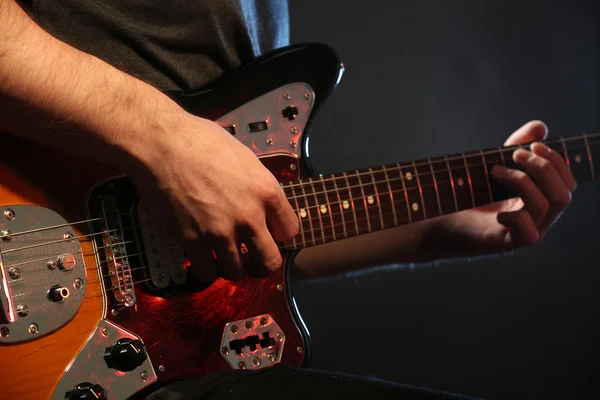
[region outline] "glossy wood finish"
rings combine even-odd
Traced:
[[[52,394],[65,369],[86,342],[102,317],[103,300],[90,240],[81,240],[81,246],[83,251],[87,275],[87,287],[83,303],[79,311],[69,324],[49,335],[24,344],[0,346],[0,400],[31,400],[48,399]],[[83,204],[88,187],[102,176],[96,172],[99,167],[87,161],[58,152],[51,152],[47,149],[9,136],[5,134],[0,134],[3,148],[10,151],[3,151],[0,163],[0,204],[4,206],[14,204],[29,204],[47,207],[56,211],[68,221],[79,221],[85,219]],[[75,234],[79,236],[87,234],[87,224],[75,225]],[[80,171],[75,180],[66,177],[73,176],[72,167]],[[21,273],[26,274],[26,268]]]

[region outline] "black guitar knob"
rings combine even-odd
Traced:
[[[88,399],[92,400],[105,399],[107,398],[107,392],[98,384],[93,384],[88,382],[84,382],[77,385],[70,391],[66,392],[65,396],[65,400],[77,400]]]
[[[147,358],[146,348],[140,340],[127,338],[124,338],[119,340],[105,350],[104,358],[108,367],[124,372],[128,372],[133,370],[142,364]]]

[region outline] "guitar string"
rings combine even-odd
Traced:
[[[64,241],[73,240],[69,238],[45,243],[41,243],[34,245],[0,251],[0,255],[13,252],[59,243]],[[390,194],[407,192],[409,190],[416,189],[414,190],[437,186],[441,183],[453,183],[454,179],[447,181],[440,181],[425,185],[419,185],[413,188],[400,189],[386,192]],[[300,198],[306,199],[308,204],[308,196],[312,196],[320,194],[338,193],[342,190],[352,189],[348,187],[341,189],[335,189],[322,192],[313,193],[309,193],[304,196],[295,198],[295,199]],[[355,188],[367,185],[388,184],[386,183],[405,179],[402,177],[387,180],[368,183],[357,186],[354,186]],[[427,175],[433,175],[436,171],[433,173],[425,173],[419,174],[417,173],[414,175],[423,177]],[[486,174],[481,175],[479,174],[475,175],[471,174],[471,177],[475,176],[476,177],[486,176]],[[454,168],[450,168],[450,170],[455,169],[466,169],[466,167],[458,167]],[[125,216],[129,214],[120,214],[109,217]],[[86,235],[82,235],[79,237],[87,237],[95,235],[93,234]],[[295,213],[304,209],[304,208],[294,209]],[[341,202],[334,202],[329,204],[338,204]],[[24,234],[22,232],[10,235]],[[485,165],[482,163],[476,166],[480,166]],[[472,168],[477,165],[471,165]],[[472,192],[472,187],[470,187],[470,191]],[[43,228],[36,230],[39,231],[43,229]],[[96,218],[93,220],[97,220],[100,218]],[[357,200],[352,199],[353,202]],[[310,184],[313,185],[314,181]],[[448,169],[444,170],[448,172]],[[306,207],[312,207],[311,205]],[[87,222],[86,220],[81,222]],[[130,215],[134,213],[129,213]]]
[[[329,195],[330,194],[334,194],[338,197],[338,193],[355,188],[380,184],[387,184],[387,182],[394,182],[405,179],[402,177],[380,181],[376,181],[356,186],[341,188],[343,189],[334,189],[322,192],[308,193],[305,195],[297,198],[304,199],[307,204],[307,206],[303,208],[293,208],[294,212],[298,213],[304,210],[312,208],[317,208],[321,205],[310,205],[309,197],[321,194]],[[412,187],[401,188],[380,194],[373,193],[372,197],[376,197],[380,200],[388,195],[399,194],[404,194],[411,190],[418,190],[436,187],[444,183],[454,183],[455,179],[447,180],[443,180],[437,181],[431,184],[419,185]],[[78,236],[71,238],[57,240],[50,242],[40,243],[33,245],[1,251],[0,255],[13,252],[60,243],[66,241],[73,240],[77,238],[83,238],[101,234],[105,232],[114,232],[120,229],[114,229],[109,231],[105,231]],[[300,218],[299,221],[308,221],[315,222],[319,220],[323,217],[323,214],[317,214],[317,216],[308,219],[304,218]],[[364,202],[370,196],[357,196],[357,198],[351,198],[350,200],[354,205],[358,200]],[[394,199],[394,204],[398,204],[406,206],[408,204],[402,196],[398,196],[399,202]],[[135,213],[127,213],[125,214],[121,214],[108,216],[104,218],[116,218],[131,215],[135,215]],[[349,200],[341,200],[326,203],[329,205],[334,205],[341,204]],[[470,174],[471,178],[479,178],[487,174]],[[141,225],[123,227],[123,229],[130,229],[139,228]],[[469,185],[469,191],[473,192],[471,185]],[[100,220],[103,218],[96,218],[93,220]],[[111,245],[114,246],[118,245],[118,242]],[[469,207],[472,208],[478,207],[477,205]],[[440,196],[440,201],[442,197],[438,193],[437,196]],[[419,174],[422,176],[430,174]],[[464,169],[459,167],[458,167],[455,169]],[[455,194],[457,189],[453,189]],[[368,206],[363,209],[368,210]],[[341,213],[336,215],[343,215]],[[366,220],[368,218],[362,218]]]
[[[25,231],[11,233],[12,236],[16,236],[26,234],[64,227],[69,227],[81,224],[98,221],[103,218],[97,217],[84,220]],[[507,151],[512,151],[518,148],[523,148],[530,144],[520,144],[511,146],[503,147],[485,152],[483,154],[488,154],[503,153]],[[440,160],[433,161],[435,163],[441,163],[447,161],[463,160],[467,157],[476,157],[481,156],[482,152],[477,153],[472,153],[467,155],[463,154],[459,156],[444,157],[444,161]],[[577,136],[572,137],[560,137],[543,143],[562,144],[562,141],[567,142],[578,140],[583,140],[583,137]],[[459,167],[444,168],[430,172],[425,172],[412,174],[424,177],[439,172],[450,171],[458,169],[465,169],[464,165]],[[599,138],[600,132],[591,134],[583,134],[587,139],[590,148],[600,143],[589,143],[589,139]],[[356,169],[357,173],[345,174],[349,178],[359,177],[362,175],[370,175],[372,172],[359,172]],[[283,188],[290,188],[300,186],[305,186],[309,184],[308,182],[301,182],[295,185],[292,180],[289,186],[282,185]],[[411,168],[429,165],[429,161],[425,162],[412,164],[405,168]],[[566,149],[570,150],[589,147],[584,143]],[[478,163],[467,166],[471,167],[477,167],[490,164],[488,162],[484,163]],[[332,177],[327,180],[340,179],[343,177]],[[564,153],[562,149],[556,151],[560,153]],[[372,171],[376,174],[384,171]],[[326,180],[322,180],[318,182],[326,182]],[[373,167],[376,169],[382,167]],[[120,214],[124,216],[129,214]],[[400,165],[400,162],[395,165]],[[385,183],[383,181],[378,183]]]

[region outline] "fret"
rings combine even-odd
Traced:
[[[570,168],[570,162],[571,164],[568,154],[566,144],[564,138],[565,137],[560,137],[560,141],[562,145],[562,149],[564,154],[564,159],[568,167]]]
[[[303,195],[299,199],[299,201],[303,207],[301,210],[301,216],[303,219],[308,221],[308,225],[312,239],[313,245],[317,244],[315,232],[313,225],[312,217],[310,207],[310,203],[306,193],[304,181],[303,183],[301,179],[298,180]]]
[[[348,190],[342,190],[346,187],[347,183],[344,177],[336,174],[333,179],[333,186],[337,195],[341,218],[342,218],[344,236],[347,237],[355,236],[359,234],[358,230],[356,226],[355,216],[353,212]]]
[[[470,174],[465,155],[463,153],[461,154],[465,168],[465,169],[467,176],[467,181],[469,186],[471,197],[472,203],[472,207],[475,207],[476,204],[475,201],[472,185]]]
[[[464,161],[467,167],[468,177],[473,196],[474,206],[480,206],[488,204],[492,201],[489,193],[488,178],[484,166],[481,161],[481,155],[478,150],[473,152],[463,153]]]
[[[425,162],[424,160],[420,160],[417,162],[413,162],[412,164],[416,172],[416,176],[419,187],[419,192],[421,196],[424,218],[432,218],[441,215],[441,209],[438,201],[437,190],[434,180],[434,176],[431,171],[429,162]]]
[[[485,177],[488,188],[489,199],[489,203],[492,203],[494,200],[492,193],[492,189],[491,187],[489,173],[485,156],[483,151],[480,149],[479,151],[481,155],[482,162],[483,164]]]
[[[456,194],[454,188],[454,183],[452,177],[452,172],[446,157],[440,157],[431,159],[432,167],[438,190],[442,212],[442,214],[447,214],[455,212],[459,210],[456,198]]]
[[[405,188],[406,199],[409,210],[409,214],[411,222],[419,221],[425,219],[425,215],[423,211],[423,206],[422,197],[419,184],[416,177],[417,173],[415,169],[412,164],[399,164],[400,171]]]
[[[361,232],[359,228],[358,220],[357,215],[358,214],[355,206],[356,202],[354,201],[354,197],[352,193],[353,188],[351,187],[350,182],[348,175],[344,172],[343,174],[346,181],[346,185],[349,195],[350,200],[350,204],[352,211],[354,221],[355,223],[356,233],[358,236]]]
[[[398,220],[400,224],[411,223],[413,222],[410,208],[410,202],[408,196],[408,191],[404,181],[400,164],[396,164],[396,166],[391,168],[387,168],[387,173],[390,178],[390,183],[393,183],[393,190],[396,191],[395,187],[401,186],[398,192],[398,196],[394,198],[394,207],[398,216],[399,214]],[[406,210],[406,216],[401,219],[403,211]]]
[[[352,175],[345,175],[349,181],[350,185],[350,189],[355,200],[355,208],[358,216],[359,226],[366,221],[368,232],[372,232],[371,226],[371,222],[369,217],[369,213],[368,209],[366,196],[360,178],[359,170],[355,170]]]
[[[324,198],[324,194],[317,191],[315,187],[313,179],[309,177],[309,180],[315,202],[314,211],[318,216],[318,219],[320,224],[322,241],[325,243],[331,240],[332,235],[330,232],[332,227],[327,227],[326,224],[327,218],[325,218],[325,223],[322,216],[328,212],[327,203]]]
[[[289,186],[282,185],[282,188],[289,202],[294,201],[295,207],[294,211],[296,212],[300,226],[299,232],[293,239],[293,247],[297,249],[298,247],[296,240],[299,234],[301,236],[303,247],[306,247],[306,242],[304,233],[304,229],[302,229],[301,222],[299,207],[297,199],[293,191],[291,182],[287,182]],[[291,207],[294,207],[293,203]]]
[[[300,224],[300,229],[302,237],[302,241],[305,248],[308,244],[307,241],[307,236],[309,232],[313,232],[311,231],[309,222],[307,218],[306,204],[305,199],[301,194],[300,196],[298,187],[301,187],[301,183],[290,183],[290,187],[296,206],[296,210]]]
[[[574,137],[565,139],[566,144],[567,154],[571,161],[570,167],[573,175],[578,183],[584,182],[592,179],[593,173],[590,167],[589,158],[585,141],[583,137]]]
[[[506,161],[504,155],[504,149],[501,147],[498,148],[501,159],[502,165],[506,168],[507,166]]]
[[[375,176],[375,174],[372,168],[369,168],[370,175],[373,182],[373,187],[375,191],[375,198],[377,205],[377,206],[379,213],[380,221],[381,225],[381,229],[385,229],[384,216],[382,209],[378,187],[379,182],[378,181]]]
[[[446,157],[453,185],[454,193],[456,199],[456,203],[458,211],[472,208],[474,204],[474,201],[468,180],[466,165],[463,156],[449,156],[451,157]]]
[[[443,215],[442,205],[441,204],[438,185],[435,172],[431,158],[428,158],[428,161],[431,172],[431,174],[435,191],[437,201],[439,213],[441,215]]]
[[[388,175],[387,169],[384,165],[382,168],[383,173],[385,177],[385,182],[387,186],[389,195],[389,204],[393,216],[394,226],[398,226],[398,221],[396,213],[396,209],[394,201],[394,191],[393,193],[392,187],[389,176]]]
[[[583,134],[582,134],[586,149],[588,161],[590,166],[591,178],[593,180],[595,180],[595,171],[590,148],[587,137],[587,135]]]
[[[383,220],[381,215],[381,211],[379,207],[375,184],[372,174],[368,168],[363,170],[357,171],[357,176],[363,195],[370,230],[374,231],[383,229]]]
[[[322,190],[324,194],[325,203],[327,208],[326,213],[329,217],[331,225],[331,231],[333,236],[332,240],[334,241],[337,240],[337,235],[336,230],[338,227],[338,225],[334,219],[333,212],[331,207],[331,203],[328,190],[325,184],[325,181],[333,181],[333,175],[329,176],[331,177],[325,178],[321,177],[320,182],[321,182]]]

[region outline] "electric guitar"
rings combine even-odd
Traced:
[[[310,125],[319,107],[340,81],[344,69],[333,50],[319,43],[282,48],[257,59],[200,90],[170,95],[189,112],[215,121],[255,152],[266,167],[278,178],[302,225],[294,240],[282,246],[285,267],[263,279],[246,278],[235,283],[219,279],[209,286],[200,286],[188,272],[186,259],[180,247],[165,235],[149,217],[132,181],[115,169],[2,133],[0,178],[0,400],[125,399],[157,381],[190,376],[200,376],[216,370],[243,369],[258,370],[282,363],[298,366],[306,365],[310,357],[309,337],[289,290],[289,266],[300,249],[488,204],[515,196],[489,178],[489,171],[496,163],[515,168],[511,155],[516,147],[486,149],[323,176],[313,174],[307,151]],[[589,134],[555,139],[546,143],[564,157],[579,183],[595,179],[598,169],[593,160],[599,154],[600,134]]]

